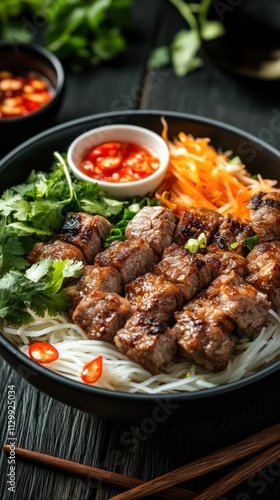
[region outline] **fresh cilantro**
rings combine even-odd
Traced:
[[[31,211],[29,215],[29,221],[35,229],[39,229],[43,227],[46,235],[51,235],[54,229],[58,229],[61,225],[64,218],[62,213],[65,206],[65,203],[60,203],[55,199],[53,200],[47,200],[37,201],[35,200],[32,204]]]
[[[11,238],[7,233],[6,229],[5,220],[3,219],[0,224],[0,278],[8,271],[12,268],[19,270],[24,269],[28,266],[28,261],[24,257],[24,250],[21,244],[18,240]]]
[[[211,6],[212,0],[203,0],[199,3],[190,3],[185,0],[169,0],[172,5],[176,8],[188,25],[188,29],[184,29],[176,33],[169,47],[167,46],[158,47],[152,52],[148,62],[149,67],[161,67],[171,63],[173,67],[174,71],[177,76],[183,76],[198,68],[203,65],[203,60],[197,56],[199,50],[203,41],[209,41],[221,36],[225,33],[224,26],[220,21],[208,19],[209,10]]]
[[[39,316],[43,317],[46,312],[51,316],[56,315],[58,311],[66,310],[70,304],[70,300],[67,294],[62,288],[65,277],[77,277],[83,273],[83,266],[81,262],[75,262],[67,260],[54,262],[49,258],[42,260],[32,266],[24,273],[15,270],[11,270],[0,279],[0,317],[13,324],[19,325],[32,323],[33,319],[32,312]]]

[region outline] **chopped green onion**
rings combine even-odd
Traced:
[[[195,253],[201,248],[206,248],[207,242],[207,238],[205,234],[206,233],[201,233],[198,237],[197,239],[191,238],[185,243],[184,247],[193,253]]]
[[[237,242],[235,242],[233,243],[229,246],[233,249],[237,248],[239,245],[239,243]]]
[[[196,239],[191,238],[191,239],[188,240],[184,246],[184,247],[190,251],[190,252],[195,253],[199,250],[199,241]]]
[[[236,157],[231,158],[229,161],[230,164],[242,165],[243,164],[239,156],[234,156]]]
[[[200,248],[206,248],[207,242],[207,238],[205,234],[206,233],[202,233],[198,236],[198,240]]]

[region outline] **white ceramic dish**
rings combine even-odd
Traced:
[[[67,153],[67,157],[68,163],[75,176],[86,181],[96,183],[111,196],[119,199],[137,195],[144,196],[155,191],[164,179],[169,161],[169,150],[167,145],[160,135],[146,128],[130,125],[108,125],[93,129],[79,136],[71,143]],[[160,164],[157,170],[149,176],[143,179],[124,183],[118,182],[108,182],[95,179],[88,176],[80,170],[79,165],[88,153],[97,146],[103,143],[121,141],[134,143],[140,145],[158,157]]]

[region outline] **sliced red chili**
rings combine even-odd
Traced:
[[[81,170],[89,176],[96,179],[104,180],[108,182],[130,182],[145,178],[152,174],[159,166],[159,159],[150,154],[148,150],[137,144],[125,142],[108,142],[100,145],[93,149],[86,157],[80,166]],[[90,167],[87,162],[92,162],[93,168]]]
[[[98,356],[98,357],[92,360],[85,365],[81,374],[81,377],[84,382],[90,384],[96,382],[100,377],[102,373],[103,361],[103,360],[102,356]]]
[[[107,156],[103,157],[97,158],[95,163],[97,167],[101,169],[104,173],[106,175],[115,172],[120,168],[121,164],[121,158],[114,156]]]
[[[100,157],[109,156],[115,156],[120,147],[120,143],[116,142],[112,142],[108,143],[105,143],[93,149],[88,155],[88,159],[92,160],[93,161],[98,158]]]
[[[143,161],[143,155],[136,153],[132,153],[134,154],[131,154],[124,160],[123,165],[125,167],[133,167],[137,166],[141,168],[142,169],[144,168]]]
[[[46,342],[35,342],[29,346],[29,354],[30,358],[39,363],[49,363],[54,361],[59,358],[59,354],[55,346]]]

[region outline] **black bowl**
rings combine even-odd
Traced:
[[[103,417],[126,421],[139,421],[145,419],[152,422],[164,421],[168,418],[176,420],[199,420],[226,413],[243,405],[259,395],[266,392],[280,381],[280,361],[244,379],[215,388],[189,393],[161,395],[130,394],[99,389],[76,382],[54,373],[32,361],[9,342],[4,336],[0,333],[0,351],[4,359],[12,366],[14,370],[34,386],[58,401],[83,411],[95,414]],[[280,179],[280,153],[253,136],[230,126],[205,118],[177,113],[153,111],[128,112],[104,114],[76,120],[41,133],[18,147],[0,162],[0,180],[1,190],[24,181],[33,168],[48,169],[52,163],[54,151],[65,152],[72,140],[80,134],[94,127],[109,124],[126,123],[149,128],[159,133],[162,131],[161,116],[165,117],[168,124],[169,138],[173,138],[182,130],[197,137],[210,137],[214,146],[223,150],[231,150],[242,159],[251,173],[263,173],[266,178]]]
[[[7,70],[17,74],[23,74],[30,71],[35,72],[41,75],[49,81],[53,91],[53,97],[48,103],[37,111],[20,117],[10,118],[0,120],[0,154],[5,154],[20,143],[52,125],[52,121],[59,108],[63,94],[65,79],[64,70],[59,60],[52,53],[40,46],[35,44],[14,44],[10,42],[0,42],[0,71]]]

